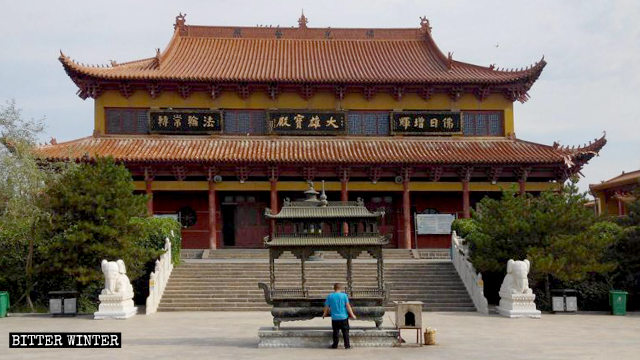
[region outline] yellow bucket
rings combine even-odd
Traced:
[[[435,345],[436,343],[436,329],[432,328],[426,328],[425,332],[424,333],[424,344],[427,345]]]

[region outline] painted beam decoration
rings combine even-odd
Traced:
[[[392,134],[420,135],[443,135],[462,134],[461,116],[461,112],[457,111],[401,111],[391,113],[391,130]]]
[[[151,110],[149,113],[149,129],[150,133],[165,134],[191,134],[195,135],[200,134],[220,133],[222,129],[222,123],[223,119],[221,111],[213,110],[161,110],[155,111]]]
[[[346,133],[346,116],[345,112],[335,111],[311,111],[307,110],[301,111],[288,110],[286,111],[269,111],[267,115],[269,130],[271,134],[294,135],[338,135]]]

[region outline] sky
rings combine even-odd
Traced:
[[[0,28],[0,103],[14,98],[26,118],[45,118],[46,128],[41,140],[46,142],[53,136],[60,142],[93,134],[93,99],[82,100],[76,94],[77,88],[67,76],[58,60],[59,50],[81,62],[91,64],[107,64],[111,59],[120,62],[154,56],[156,48],[164,49],[172,35],[175,16],[180,12],[187,13],[186,24],[246,26],[265,25],[295,26],[303,8],[311,27],[419,27],[419,16],[427,16],[433,29],[431,34],[443,52],[453,52],[454,59],[484,65],[495,64],[500,67],[526,67],[544,56],[548,64],[530,91],[530,100],[523,104],[515,103],[515,129],[517,138],[545,144],[579,145],[600,136],[606,131],[608,143],[597,157],[584,167],[580,187],[587,191],[588,185],[640,168],[640,93],[640,0],[585,1],[569,0],[510,1],[476,0],[393,0],[251,1],[247,0],[171,1],[118,0],[102,1],[28,1],[0,0],[4,16]]]

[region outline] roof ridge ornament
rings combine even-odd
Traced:
[[[327,196],[325,192],[325,182],[326,181],[322,180],[322,191],[320,197],[321,206],[325,208],[328,204]]]
[[[304,14],[304,10],[302,9],[300,18],[298,20],[298,24],[300,29],[306,29],[307,27],[308,19]]]
[[[420,16],[420,31],[425,34],[431,34],[432,27],[430,25],[429,21],[426,16],[422,16],[421,18]]]
[[[186,33],[186,24],[185,26],[186,21],[185,18],[187,14],[183,14],[180,12],[178,16],[175,17],[174,31],[175,30],[179,30],[181,35],[187,34]]]

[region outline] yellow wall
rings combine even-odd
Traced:
[[[278,96],[276,100],[271,100],[264,91],[251,94],[245,101],[234,92],[225,92],[213,101],[206,92],[193,92],[186,100],[173,91],[162,92],[157,98],[152,99],[147,91],[136,91],[128,98],[123,97],[117,90],[104,91],[95,101],[95,128],[99,134],[105,134],[105,115],[104,108],[115,107],[167,108],[242,109],[268,109],[273,108],[343,110],[502,110],[504,114],[504,129],[506,135],[514,132],[513,103],[497,93],[490,95],[483,101],[479,101],[474,95],[464,94],[458,101],[454,101],[448,96],[444,94],[435,94],[430,100],[426,101],[416,94],[406,94],[400,101],[396,101],[391,95],[384,93],[376,94],[371,100],[367,101],[362,94],[355,93],[347,94],[342,101],[336,98],[333,93],[323,92],[318,93],[308,100],[304,99],[296,93],[284,93]]]
[[[153,181],[152,186],[152,191],[208,191],[208,181]],[[215,185],[217,191],[270,191],[270,183],[266,181],[247,181],[243,183],[236,181],[224,181]],[[435,191],[462,191],[462,186],[460,182],[417,182],[410,182],[410,191],[420,192]],[[391,182],[379,182],[375,184],[365,181],[354,181],[348,183],[348,191],[402,191],[402,185]],[[470,184],[470,191],[501,191],[505,189],[517,188],[518,183],[500,182],[494,185],[488,182],[475,182]],[[305,181],[278,181],[277,186],[277,191],[303,191],[309,188]],[[555,190],[559,189],[559,184],[547,182],[526,182],[526,191],[534,191]],[[336,181],[325,182],[325,190],[330,191],[338,191],[342,188],[340,182]],[[145,191],[145,181],[134,181],[135,190]]]

